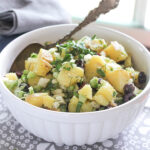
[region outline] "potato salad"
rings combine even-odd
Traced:
[[[99,38],[94,35],[93,37],[86,36],[78,40],[70,40],[62,44],[57,44],[56,47],[52,48],[48,50],[44,49],[40,49],[38,53],[32,53],[29,58],[25,62],[25,70],[6,74],[4,78],[4,82],[8,89],[14,94],[22,100],[35,106],[50,110],[56,111],[67,112],[84,112],[99,111],[115,107],[129,101],[140,93],[144,87],[146,80],[146,76],[144,72],[135,70],[132,64],[132,56],[128,54],[124,46],[120,43],[116,41],[112,41],[108,42],[103,39]]]

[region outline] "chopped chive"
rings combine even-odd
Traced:
[[[97,72],[100,76],[105,77],[105,73],[102,69],[98,68],[97,71]]]
[[[93,35],[91,39],[94,40],[96,37],[96,35]]]
[[[64,105],[60,105],[60,107],[59,107],[62,112],[66,112],[67,111],[66,108],[66,104],[62,104]]]
[[[78,98],[79,98],[79,94],[77,92],[73,92],[73,95],[77,97]]]
[[[115,97],[117,94],[115,90],[113,93],[113,97]]]
[[[71,69],[71,67],[63,67],[63,69],[66,69],[64,70],[70,71]]]
[[[79,101],[76,108],[76,112],[80,112],[81,108],[83,104],[83,102]]]
[[[122,98],[115,100],[115,103],[118,105],[120,105],[124,103],[124,102],[123,98]]]
[[[85,102],[86,101],[86,97],[82,95],[79,95],[79,101],[76,108],[76,112],[80,112],[82,106]]]
[[[32,53],[30,57],[33,58],[37,58],[38,55],[36,53]]]
[[[99,111],[104,110],[108,107],[102,106],[99,108]]]
[[[70,61],[71,59],[71,54],[66,54],[63,60],[63,62]]]
[[[72,92],[75,88],[75,86],[71,85],[73,86],[69,86],[67,89],[67,91]]]

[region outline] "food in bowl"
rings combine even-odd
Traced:
[[[117,106],[130,100],[136,96],[141,92],[144,87],[146,81],[146,77],[145,73],[135,70],[132,64],[132,59],[131,55],[126,52],[125,48],[121,44],[116,41],[106,42],[104,39],[98,38],[94,35],[93,37],[86,36],[77,41],[73,40],[70,40],[62,44],[57,44],[56,47],[52,48],[48,50],[40,49],[38,54],[32,53],[30,57],[25,61],[25,70],[22,72],[10,73],[6,74],[4,78],[4,82],[8,89],[18,97],[23,100],[33,105],[47,109],[51,110],[67,112],[84,112],[97,111],[106,109]]]

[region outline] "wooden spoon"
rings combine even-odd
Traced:
[[[14,62],[10,70],[10,72],[24,71],[24,61],[29,57],[31,53],[36,52],[38,52],[40,48],[51,49],[49,48],[55,47],[55,46],[58,42],[59,44],[66,41],[67,40],[69,40],[72,36],[73,35],[87,25],[94,21],[98,18],[100,14],[105,14],[111,10],[117,7],[119,2],[119,0],[102,0],[99,4],[99,6],[90,11],[86,18],[72,31],[61,39],[60,39],[54,43],[44,46],[38,43],[33,43],[29,45],[24,49],[23,50],[17,57]]]

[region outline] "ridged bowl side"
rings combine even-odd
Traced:
[[[54,142],[59,145],[64,145],[62,144],[71,145],[76,145],[93,144],[93,143],[102,141],[106,139],[111,138],[119,133],[130,124],[132,123],[140,112],[143,107],[145,102],[143,101],[139,101],[139,102],[129,106],[129,107],[112,112],[108,113],[104,113],[99,115],[97,115],[97,119],[91,121],[89,118],[88,122],[86,121],[81,123],[76,121],[77,122],[71,122],[73,118],[68,119],[66,123],[65,119],[64,122],[56,120],[57,119],[52,116],[54,115],[49,114],[50,120],[48,119],[43,118],[39,117],[35,117],[34,111],[25,112],[23,106],[24,108],[23,104],[22,107],[19,102],[18,106],[12,99],[12,97],[7,98],[9,99],[5,99],[7,105],[9,109],[15,118],[30,132],[39,137],[44,139],[45,140],[50,142]],[[2,97],[6,97],[5,92],[2,95]]]

